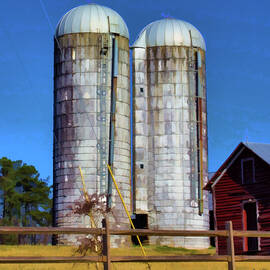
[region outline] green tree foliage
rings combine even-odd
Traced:
[[[51,211],[52,207],[52,200],[50,197],[51,188],[46,180],[41,179],[39,174],[35,167],[26,164],[21,161],[12,161],[5,157],[0,159],[0,199],[2,202],[2,218],[1,223],[2,225],[21,226],[47,226],[51,225],[52,219]]]

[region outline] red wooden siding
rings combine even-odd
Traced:
[[[225,222],[231,220],[233,224],[233,229],[238,230],[243,230],[243,202],[250,200],[256,200],[258,208],[257,210],[258,220],[258,230],[270,231],[270,166],[251,151],[246,148],[239,156],[219,181],[214,188],[215,212],[216,229],[221,230],[225,230]],[[255,174],[255,183],[242,185],[241,158],[254,158]],[[263,238],[259,240],[259,249],[261,249],[260,253],[266,254],[270,254],[270,239],[265,239]],[[219,238],[217,246],[219,254],[226,254],[226,238]],[[243,238],[235,238],[235,246],[236,254],[243,254]]]

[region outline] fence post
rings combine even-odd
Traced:
[[[108,218],[106,215],[105,219],[102,220],[102,224],[105,229],[106,234],[104,235],[103,236],[103,244],[102,253],[107,259],[105,263],[104,261],[104,270],[111,270],[111,266],[110,251],[110,236],[109,225]]]
[[[228,221],[227,223],[226,221],[226,230],[228,230],[227,244],[228,262],[228,270],[236,270],[235,262],[235,258],[234,243],[233,228],[232,221]]]

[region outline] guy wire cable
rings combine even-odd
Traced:
[[[53,34],[54,38],[56,41],[59,48],[61,52],[61,55],[63,55],[63,51],[62,50],[59,42],[55,34],[54,33],[54,29],[53,27],[47,11],[43,1],[44,0],[40,0],[40,4],[44,14],[46,18],[50,28]]]

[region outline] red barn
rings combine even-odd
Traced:
[[[205,188],[211,191],[213,195],[213,201],[215,225],[215,229],[220,230],[225,230],[225,222],[231,220],[233,224],[233,229],[238,230],[257,230],[270,231],[270,144],[252,143],[240,143],[228,158],[209,181]],[[236,254],[270,254],[270,238],[241,238],[239,237],[234,239]],[[218,237],[216,245],[218,254],[226,254],[226,238]]]

